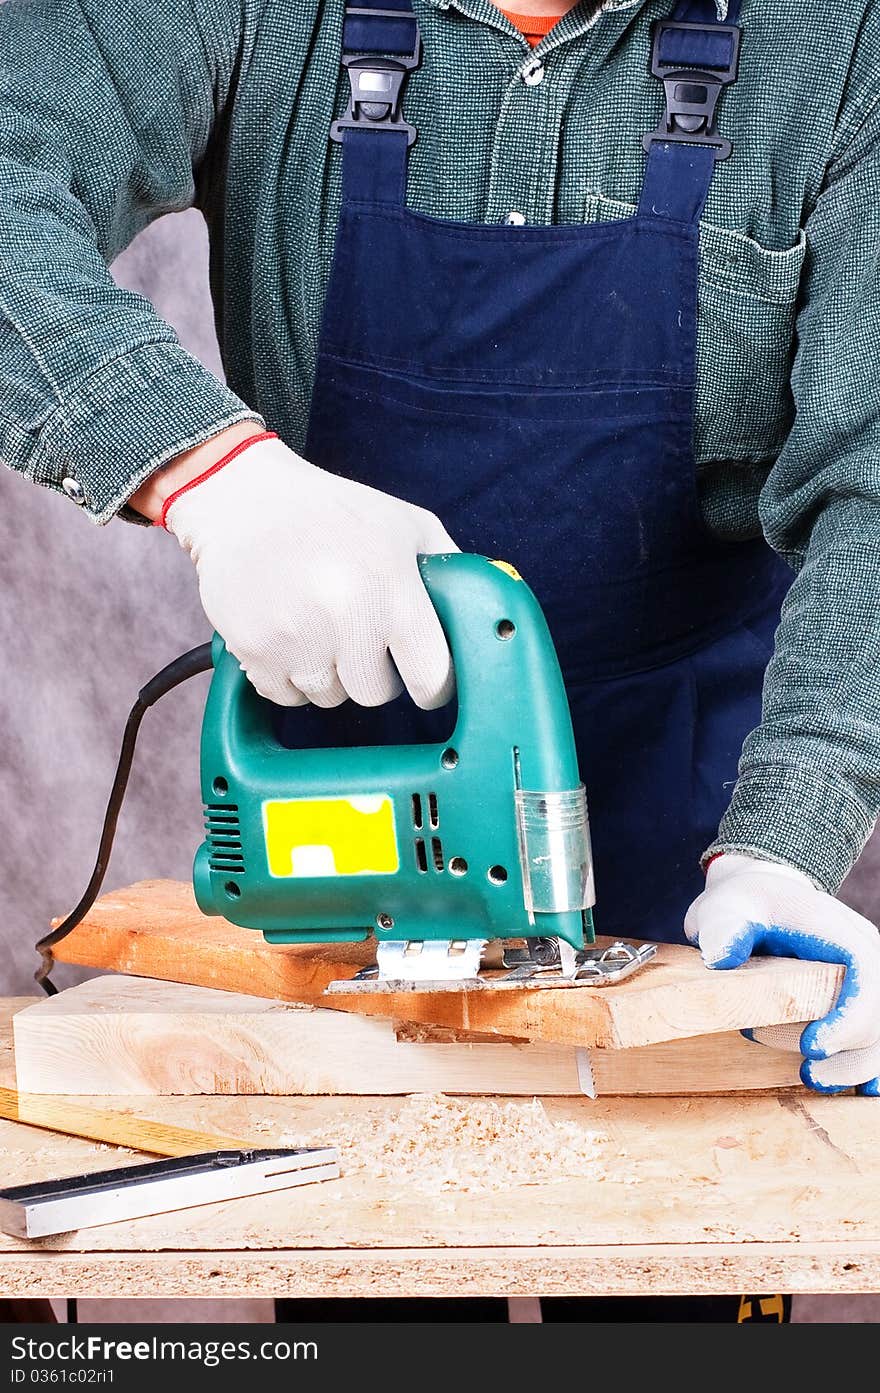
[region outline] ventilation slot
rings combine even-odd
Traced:
[[[237,805],[224,803],[220,805],[207,805],[205,809],[205,819],[206,835],[210,851],[209,865],[212,870],[239,875],[243,874],[245,870],[240,824]]]
[[[413,828],[419,833],[427,826],[433,831],[439,828],[439,807],[436,793],[431,792],[426,795],[415,793],[411,795]],[[428,870],[427,838],[415,837],[414,842],[417,869],[422,873]],[[444,855],[440,837],[430,837],[431,859],[435,869],[442,872],[445,868]]]

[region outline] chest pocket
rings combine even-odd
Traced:
[[[790,388],[790,376],[795,347],[795,325],[799,284],[806,250],[806,238],[802,232],[794,246],[780,251],[770,250],[748,237],[703,220],[701,224],[694,449],[697,462],[720,459],[754,462],[766,461],[778,454],[790,429],[794,412]],[[634,205],[587,192],[582,215],[585,223],[626,219],[636,212]]]

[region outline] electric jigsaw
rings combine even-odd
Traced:
[[[161,696],[192,676],[213,668],[201,735],[201,778],[206,834],[194,861],[194,892],[200,911],[257,931],[277,945],[377,941],[376,964],[326,988],[329,992],[500,989],[527,986],[608,985],[635,971],[655,953],[655,945],[594,947],[594,881],[585,790],[581,783],[566,691],[550,632],[536,597],[510,564],[475,555],[457,553],[419,557],[421,575],[449,642],[456,673],[458,706],[454,732],[442,743],[330,748],[288,748],[274,732],[278,709],[259,696],[219,635],[169,664],[143,687],[129,715],[92,877],[74,911],[36,945],[44,960],[35,977],[51,992],[52,947],[75,928],[95,901],[104,877],[143,715]]]
[[[639,965],[633,949],[592,953],[594,884],[587,810],[563,679],[545,618],[531,590],[509,564],[463,553],[420,557],[421,575],[447,636],[457,676],[458,713],[453,735],[441,744],[321,749],[286,749],[272,734],[272,707],[260,698],[218,636],[214,641],[214,673],[203,722],[201,755],[206,837],[194,860],[195,895],[201,911],[262,932],[267,942],[282,944],[377,940],[377,965],[328,990],[432,989],[484,984],[479,971],[483,962],[510,969],[499,981],[581,982],[612,979]]]

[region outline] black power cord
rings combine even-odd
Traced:
[[[128,782],[141,722],[148,709],[168,692],[194,676],[212,669],[211,642],[200,645],[175,659],[158,673],[141,689],[126,721],[118,762],[106,809],[95,865],[90,879],[77,905],[59,926],[39,940],[35,946],[43,959],[34,979],[50,995],[57,994],[57,989],[48,978],[54,964],[53,947],[75,929],[92,906],[101,888],[109,862],[117,824]]]

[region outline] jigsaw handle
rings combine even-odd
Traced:
[[[420,572],[449,642],[456,673],[459,718],[449,744],[457,750],[489,751],[504,739],[505,731],[530,730],[530,739],[517,743],[517,776],[522,788],[552,792],[576,789],[580,780],[566,692],[555,650],[543,612],[531,589],[510,565],[470,553],[420,555]],[[215,672],[212,695],[214,706],[222,711],[231,753],[237,744],[244,752],[253,748],[253,741],[273,741],[270,705],[260,699],[219,635],[215,635],[213,653]]]
[[[506,730],[530,729],[531,738],[518,746],[519,774],[522,788],[561,792],[577,787],[580,780],[566,692],[556,653],[544,614],[532,590],[509,564],[470,554],[420,556],[420,572],[450,644],[456,674],[459,714],[454,740],[472,748],[487,748],[502,739]]]

